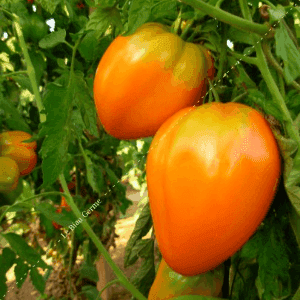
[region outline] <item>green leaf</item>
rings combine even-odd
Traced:
[[[120,29],[123,27],[119,10],[115,7],[109,7],[103,8],[99,7],[89,16],[89,20],[86,26],[86,30],[95,30],[97,34],[97,38],[98,38],[102,35],[103,35],[110,25],[114,26]]]
[[[244,43],[245,44],[254,45],[254,42],[250,34],[245,34],[245,32],[238,29],[234,27],[230,27],[228,31],[228,39],[234,42]]]
[[[277,28],[275,33],[276,49],[276,55],[282,59],[284,63],[284,74],[287,84],[289,84],[297,78],[299,77],[300,73],[300,54],[298,50],[289,36],[287,31],[284,26],[280,23],[279,27]]]
[[[39,274],[37,268],[31,268],[30,271],[30,278],[35,288],[42,294],[44,293],[46,282],[44,280],[43,276]]]
[[[96,299],[99,293],[99,292],[95,286],[88,285],[84,285],[81,290],[81,293],[85,295],[85,296],[88,300],[92,300]]]
[[[127,267],[135,263],[138,258],[137,253],[133,253],[133,249],[137,242],[140,240],[148,233],[152,226],[152,220],[149,203],[147,203],[144,207],[139,217],[136,222],[135,227],[127,243],[125,250],[124,266]]]
[[[61,29],[59,28],[58,30],[49,34],[42,38],[39,42],[39,47],[44,48],[42,49],[52,48],[60,44],[65,42],[66,35],[66,31],[65,29]]]
[[[277,120],[281,120],[282,118],[281,109],[277,108],[275,102],[271,101],[271,99],[268,99],[263,93],[256,89],[250,89],[248,90],[249,94],[245,97],[244,101],[248,104],[253,106],[253,103],[255,103],[260,107],[262,108],[265,113],[274,116]]]
[[[61,213],[55,213],[56,210],[51,204],[44,202],[36,205],[35,210],[40,212],[47,218],[52,221],[54,221],[59,224],[65,227],[67,227],[73,223],[78,218],[71,212],[67,212],[67,211],[63,209]]]
[[[131,281],[138,290],[145,296],[149,295],[148,294],[155,277],[154,253],[154,240],[152,239],[148,239],[146,240],[140,240],[139,242],[140,248],[140,252],[139,250],[140,257],[144,258],[140,267],[131,278]]]
[[[6,282],[7,280],[4,272],[0,272],[0,296],[3,300],[7,292],[7,287]]]
[[[89,185],[92,187],[93,191],[94,191],[100,194],[103,192],[104,186],[105,185],[104,180],[103,171],[101,167],[93,162],[89,156],[86,156],[86,162],[87,178]],[[88,154],[88,150],[86,153]]]
[[[128,35],[133,34],[136,30],[138,28],[142,25],[147,22],[151,14],[151,10],[153,5],[153,1],[149,0],[133,0],[131,3],[130,8],[128,14],[129,14],[128,19],[128,30],[125,35]]]
[[[18,235],[14,233],[10,233],[2,234],[4,233],[0,234],[5,238],[12,248],[19,256],[22,259],[31,265],[45,269],[49,267],[42,259],[40,255],[32,248],[27,244],[25,240]]]
[[[55,11],[58,4],[63,4],[63,0],[50,0],[52,1],[46,0],[35,0],[36,2],[41,4],[44,9],[52,15]]]
[[[13,75],[12,78],[20,85],[22,89],[28,89],[33,95],[33,91],[32,86],[30,80],[27,76],[23,75]]]
[[[22,116],[14,105],[13,102],[9,101],[6,100],[1,92],[0,93],[0,111],[3,110],[5,114],[6,118],[7,125],[13,130],[19,130],[27,132],[31,132],[30,128],[24,120]]]
[[[14,272],[16,279],[16,284],[19,289],[21,288],[27,277],[27,276],[29,269],[28,265],[24,263],[24,262],[21,258],[17,259],[15,269],[14,267]]]
[[[269,21],[272,26],[275,22],[279,22],[286,16],[286,12],[284,7],[280,5],[276,5],[278,6],[274,8],[268,8],[269,18],[270,16]]]
[[[237,69],[238,73],[239,74],[234,74],[234,75],[233,79],[236,85],[239,86],[243,87],[246,85],[247,88],[250,89],[254,89],[256,88],[256,84],[254,82],[249,76],[246,72],[242,64],[235,58],[231,56],[229,56],[228,59],[229,65],[233,66]]]
[[[88,61],[92,61],[97,55],[97,47],[98,43],[97,36],[97,31],[93,30],[89,32],[88,32],[82,40],[79,47],[78,48],[79,52],[84,59]]]
[[[153,4],[151,8],[151,14],[154,19],[162,18],[166,17],[171,18],[173,17],[175,20],[177,15],[177,10],[178,2],[174,0],[166,0],[162,1],[155,1],[157,2]],[[187,19],[183,16],[182,17],[183,19]]]
[[[80,110],[81,116],[84,123],[86,127],[85,127],[92,135],[97,137],[99,136],[97,126],[97,116],[94,102],[92,98],[89,93],[88,87],[84,79],[84,74],[81,72],[77,71],[75,74],[74,79],[74,85],[75,89],[74,98],[74,103]]]
[[[79,270],[80,278],[80,279],[85,278],[90,280],[96,283],[98,282],[99,278],[97,270],[93,264],[89,264],[85,262],[81,265],[81,266]]]
[[[74,85],[71,84],[68,89],[62,86],[58,83],[54,82],[47,85],[45,95],[43,101],[46,109],[47,119],[42,125],[39,135],[41,137],[46,136],[41,148],[40,153],[42,155],[43,187],[52,184],[62,172],[67,162],[67,155],[70,139],[72,138],[71,134],[71,120],[70,116],[71,114],[74,89]]]
[[[290,265],[285,242],[284,239],[284,234],[283,230],[277,222],[274,221],[264,228],[266,238],[264,246],[261,250],[258,257],[259,269],[256,284],[259,294],[263,299],[282,299],[290,295],[290,280],[289,271]]]

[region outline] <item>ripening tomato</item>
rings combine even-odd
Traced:
[[[29,143],[23,142],[30,139],[33,137],[29,133],[21,131],[7,131],[0,134],[0,151],[2,146],[18,146],[27,147],[25,148],[36,150],[37,146],[37,145],[36,141],[34,141]]]
[[[281,165],[279,149],[268,123],[261,114],[252,108],[238,103],[209,103],[196,108],[192,107],[181,110],[166,121],[160,128],[152,141],[147,159],[146,170],[150,205],[156,236],[161,253],[168,265],[175,271],[183,275],[190,276],[202,273],[214,268],[238,251],[254,233],[266,215],[275,194],[281,172]]]
[[[183,41],[178,35],[169,32],[164,25],[156,23],[146,23],[136,30],[134,34],[127,36],[118,36],[107,49],[99,63],[94,80],[94,99],[98,115],[105,130],[111,135],[120,139],[135,139],[154,135],[165,120],[181,109],[196,104],[202,104],[206,89],[206,80],[208,68],[208,63],[205,55],[199,45]]]
[[[149,292],[148,300],[165,300],[184,295],[192,295],[213,296],[220,297],[222,296],[223,274],[223,270],[224,266],[222,264],[216,269],[210,272],[196,276],[188,277],[181,275],[173,271],[167,264],[163,258],[162,258],[154,281]]]
[[[20,174],[18,165],[15,161],[10,158],[6,157],[0,157],[0,192],[9,192],[17,188]]]
[[[8,157],[14,160],[15,160],[19,167],[20,172],[20,176],[24,176],[27,175],[32,172],[32,171],[35,167],[37,162],[37,156],[34,150],[23,147],[17,147],[12,146],[8,147],[3,147],[1,153],[2,157]]]

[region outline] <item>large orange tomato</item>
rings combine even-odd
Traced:
[[[94,81],[94,99],[98,115],[105,130],[111,135],[120,139],[135,139],[154,135],[165,120],[181,109],[196,104],[201,104],[206,91],[206,78],[209,64],[201,46],[183,41],[178,35],[169,32],[165,25],[154,23],[146,23],[136,30],[134,34],[125,37],[120,35],[113,41],[104,54],[98,66]]]
[[[167,264],[163,258],[162,258],[154,281],[149,292],[148,300],[165,300],[173,298],[178,296],[185,295],[217,296],[221,297],[222,293],[223,275],[223,265],[219,266],[217,269],[207,273],[191,277],[187,277],[179,274],[173,271]]]
[[[267,122],[260,113],[248,106],[237,103],[209,103],[196,108],[186,108],[178,112],[166,121],[160,128],[152,141],[148,155],[146,167],[150,206],[157,240],[162,255],[169,266],[175,271],[183,275],[190,276],[202,273],[214,268],[231,256],[242,247],[256,230],[266,215],[275,194],[281,171],[280,155],[276,141]]]

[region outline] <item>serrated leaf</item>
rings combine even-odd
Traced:
[[[60,85],[59,81],[47,85],[46,92],[43,100],[47,116],[46,122],[42,123],[41,129],[39,133],[40,137],[46,136],[41,148],[40,153],[42,155],[43,187],[52,184],[62,172],[67,162],[67,155],[69,144],[71,137],[71,131],[72,125],[70,116],[70,112],[72,109],[72,103],[74,91],[74,86],[71,84],[66,88]],[[61,76],[60,80],[65,80]]]
[[[154,18],[161,18],[165,17],[172,18],[172,14],[176,18],[177,13],[176,8],[177,8],[178,2],[174,0],[167,0],[163,1],[157,1],[154,3],[153,4],[151,8],[151,14],[153,17]],[[189,19],[193,17],[193,16],[189,18],[188,16],[184,16],[183,14],[182,18],[185,19]],[[193,14],[194,16],[194,12],[189,12]]]
[[[66,31],[65,29],[61,29],[59,28],[58,30],[49,34],[42,38],[39,42],[39,47],[44,48],[42,49],[52,48],[60,44],[65,42],[66,35]]]
[[[88,285],[84,285],[81,290],[81,293],[85,295],[85,296],[88,300],[92,300],[96,299],[99,293],[99,292],[95,286]]]
[[[147,22],[151,14],[152,6],[152,1],[150,0],[133,0],[131,3],[130,8],[128,12],[128,26],[129,30],[126,32],[126,36],[127,35],[133,34],[136,30],[136,29],[142,25]]]
[[[7,248],[4,248],[1,257],[0,255],[0,259],[1,263],[0,263],[2,271],[5,273],[12,267],[15,262],[16,257],[15,252],[13,252],[10,248],[6,247]]]
[[[78,106],[79,107],[82,119],[85,125],[87,130],[94,136],[98,137],[97,120],[97,116],[94,102],[89,93],[89,91],[86,83],[84,79],[84,74],[78,71],[75,73],[74,80],[75,91],[74,96],[74,104]]]
[[[299,77],[300,73],[300,54],[298,50],[289,36],[287,31],[284,26],[280,23],[279,27],[277,28],[275,33],[276,51],[276,55],[282,59],[284,63],[284,74],[287,84],[290,84],[294,80]]]
[[[103,34],[104,34],[110,25],[114,25],[118,28],[122,28],[123,27],[119,10],[117,8],[113,7],[109,7],[103,8],[99,7],[89,16],[89,20],[86,26],[86,30],[95,30],[97,34],[97,38],[98,38]]]
[[[286,12],[284,8],[284,7],[279,4],[274,8],[271,8],[271,6],[268,10],[269,16],[269,20],[271,25],[275,22],[279,22],[286,16]]]
[[[96,283],[98,282],[99,278],[97,270],[93,264],[87,264],[85,261],[81,266],[79,270],[80,278],[85,278],[90,280]]]
[[[286,297],[290,295],[290,291],[289,260],[285,243],[284,242],[284,233],[281,227],[276,222],[271,222],[273,223],[265,228],[265,235],[267,238],[264,245],[259,254],[258,259],[259,266],[258,275],[256,282],[256,286],[258,289],[260,296],[266,299],[271,299],[274,297],[277,299],[285,299],[281,297]]]
[[[46,0],[34,0],[38,3],[40,3],[43,8],[52,15],[55,11],[58,4],[63,4],[64,1],[62,0],[50,0],[52,1]]]
[[[154,241],[153,239],[149,239],[147,240],[140,240],[139,243],[142,246],[139,252],[141,256],[140,257],[144,258],[140,267],[131,278],[131,281],[140,292],[145,296],[149,295],[148,294],[155,277],[154,252]]]
[[[89,185],[92,187],[93,191],[94,191],[100,194],[103,190],[104,186],[104,178],[102,168],[98,165],[94,164],[90,158],[90,157],[87,156],[86,159],[86,163],[87,177]]]
[[[252,45],[254,45],[254,42],[251,35],[247,34],[245,34],[245,32],[238,29],[234,27],[230,27],[228,31],[228,36],[229,40],[234,41],[232,42],[237,42]]]
[[[38,268],[31,268],[30,271],[30,277],[31,281],[36,289],[42,294],[44,293],[45,287],[46,284],[42,275],[40,275],[37,269]]]
[[[28,265],[23,262],[23,260],[19,259],[16,261],[16,265],[14,269],[14,273],[16,278],[16,284],[19,289],[21,288],[27,277],[29,269]]]
[[[6,117],[6,121],[9,127],[13,130],[19,130],[27,132],[31,132],[30,128],[29,127],[17,109],[11,101],[6,101],[6,99],[4,98],[2,93],[0,91],[0,110],[2,109],[5,113]]]
[[[136,222],[135,227],[127,243],[125,250],[124,266],[127,267],[135,263],[135,262],[138,258],[137,253],[133,253],[132,251],[134,246],[136,245],[137,241],[141,239],[148,233],[152,226],[152,220],[149,203],[147,203],[144,207],[139,217]]]
[[[19,256],[21,258],[25,261],[32,265],[43,268],[44,269],[48,268],[48,265],[44,262],[39,254],[32,248],[27,244],[25,240],[18,235],[14,233],[9,233],[3,234],[4,233],[0,234],[5,238],[12,248]]]
[[[249,89],[248,92],[249,92],[244,101],[250,105],[254,103],[255,103],[264,110],[265,113],[273,116],[278,120],[282,120],[282,117],[281,110],[279,110],[274,102],[267,99],[263,93],[256,89]]]

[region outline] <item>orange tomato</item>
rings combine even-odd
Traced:
[[[150,207],[159,248],[167,264],[175,271],[183,275],[190,276],[207,272],[226,260],[242,247],[258,228],[265,216],[273,200],[281,173],[280,151],[268,123],[260,113],[248,106],[238,103],[209,103],[198,107],[185,108],[168,119],[160,128],[152,141],[147,159],[146,170]]]
[[[192,295],[213,296],[220,297],[222,296],[223,274],[223,265],[219,266],[217,269],[207,273],[191,277],[187,277],[179,274],[173,271],[167,264],[163,258],[162,258],[154,281],[149,292],[148,300],[165,300],[184,295]]]
[[[29,133],[20,131],[8,131],[0,134],[0,150],[4,145],[5,147],[10,146],[18,146],[27,147],[25,148],[36,150],[37,146],[37,145],[36,141],[35,141],[28,143],[23,142],[23,141],[31,139],[33,137]]]
[[[120,139],[135,139],[154,135],[165,120],[184,107],[202,103],[206,92],[207,60],[200,46],[183,41],[178,35],[169,32],[166,26],[156,23],[146,23],[136,30],[134,34],[125,37],[120,35],[113,41],[104,54],[98,66],[94,81],[94,99],[98,115],[105,130],[111,135]]]
[[[0,157],[0,192],[9,192],[16,189],[18,185],[20,172],[19,171],[18,164],[13,160],[7,157]]]
[[[5,157],[8,157],[14,160],[15,160],[19,167],[20,175],[22,176],[27,175],[32,172],[32,171],[36,165],[37,161],[37,156],[33,149],[30,149],[22,146],[18,147],[13,146],[10,146],[6,147],[2,147],[2,150],[1,155]]]

